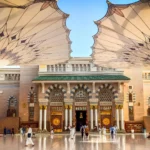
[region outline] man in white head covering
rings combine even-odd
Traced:
[[[24,146],[28,146],[30,143],[33,147],[34,145],[34,144],[31,138],[32,136],[32,127],[31,129],[30,124],[28,130],[27,134],[26,145]]]
[[[75,127],[74,126],[69,128],[70,130],[70,138],[73,139],[74,139],[75,133]]]

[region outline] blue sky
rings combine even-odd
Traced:
[[[93,21],[99,20],[101,18],[106,14],[108,6],[106,3],[106,0],[58,0],[58,5],[63,12],[70,14],[69,18],[67,20],[67,26],[70,30],[71,28],[70,38],[72,42],[72,43],[71,47],[73,52],[71,54],[72,57],[83,57],[90,56],[92,53],[91,45],[92,46],[94,41],[93,40],[92,36],[96,34],[98,29],[97,28]],[[115,4],[125,4],[132,3],[137,1],[139,0],[111,0],[109,1]]]

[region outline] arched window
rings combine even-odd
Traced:
[[[132,93],[129,93],[129,102],[132,102]]]

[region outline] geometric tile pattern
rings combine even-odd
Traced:
[[[79,92],[79,90],[83,91],[88,94],[88,97],[89,99],[92,98],[92,93],[90,89],[90,87],[89,89],[86,85],[82,84],[77,84],[76,86],[72,88],[71,93],[71,98],[73,99],[74,98],[76,93]],[[78,94],[79,94],[80,93],[78,93]]]
[[[141,66],[148,67],[150,64],[150,21],[149,17],[150,11],[150,0],[142,0],[140,1],[132,4],[124,5],[117,5],[113,4],[108,1],[107,0],[108,5],[108,9],[106,15],[101,19],[95,22],[98,26],[98,30],[97,34],[93,37],[95,42],[94,41],[93,50],[93,55],[94,62],[96,65],[113,68],[126,68],[136,66]]]
[[[62,99],[63,96],[63,100],[65,97],[66,99],[66,91],[61,85],[57,84],[54,84],[52,85],[47,89],[45,93],[46,93],[45,98],[48,100],[54,101],[52,100],[54,99],[51,100],[51,97],[53,97],[58,103],[59,99]],[[59,95],[56,94],[61,94],[61,98]],[[61,91],[63,94],[63,95],[62,97]]]
[[[0,0],[0,10],[1,14],[0,21],[0,60],[8,60],[10,65],[15,65],[15,64],[19,65],[24,64],[54,64],[64,62],[68,60],[70,56],[70,51],[71,53],[70,47],[71,41],[70,43],[69,36],[70,30],[66,26],[66,20],[69,15],[64,13],[58,8],[56,0],[12,0]]]
[[[118,93],[116,89],[110,84],[103,84],[101,85],[100,85],[96,92],[96,98],[97,98],[101,101],[110,101],[118,99]]]

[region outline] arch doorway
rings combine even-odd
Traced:
[[[86,85],[82,84],[79,84],[77,85],[73,88],[71,94],[72,92],[72,98],[75,104],[75,119],[74,117],[75,121],[76,129],[78,131],[80,131],[80,127],[83,125],[86,125],[88,121],[88,115],[87,111],[88,107],[89,98],[91,98],[91,91]]]

